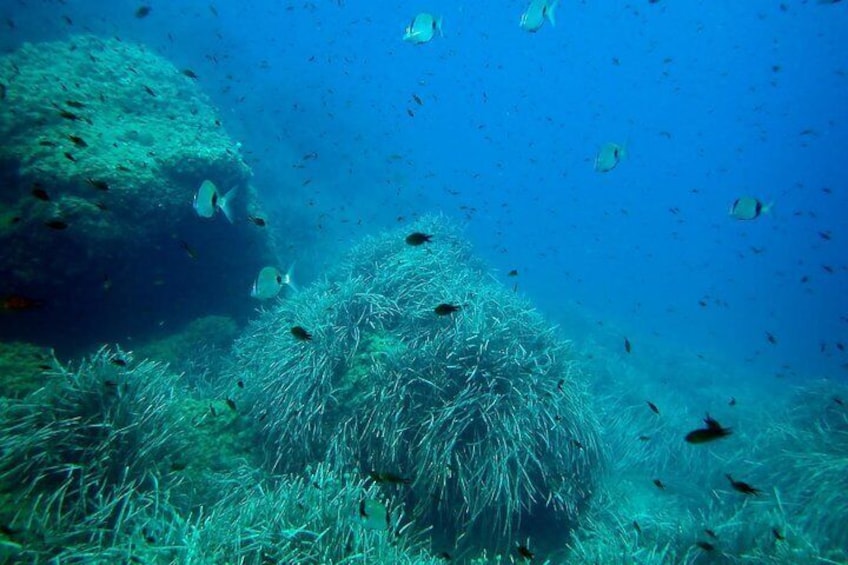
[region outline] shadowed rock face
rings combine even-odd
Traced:
[[[249,212],[258,213],[255,194],[248,182],[252,173],[240,155],[238,143],[228,136],[217,112],[192,78],[142,46],[79,35],[64,42],[29,44],[0,59],[0,82],[5,96],[0,101],[0,249],[0,296],[25,295],[43,302],[41,308],[0,318],[0,338],[24,338],[51,345],[75,337],[81,346],[93,339],[116,339],[116,334],[150,331],[163,324],[183,322],[215,307],[218,311],[252,307],[246,297],[253,272],[269,257],[265,233],[244,220]],[[221,215],[205,221],[192,210],[192,196],[204,178],[214,181],[222,191],[240,187],[234,205],[236,220],[231,226]]]

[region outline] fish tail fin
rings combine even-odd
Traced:
[[[770,214],[772,211],[774,207],[775,203],[772,201],[762,207],[761,213],[764,214]]]
[[[444,37],[443,28],[442,29],[443,22],[443,18],[444,17],[440,16],[436,19],[435,23],[436,29],[441,37]]]
[[[231,207],[231,201],[235,196],[238,190],[237,186],[229,190],[226,194],[219,198],[218,207],[222,212],[230,223],[233,223],[233,215]]]
[[[555,28],[556,24],[555,11],[558,5],[559,0],[554,0],[548,7],[546,11],[546,15],[551,25]]]
[[[284,284],[288,286],[295,292],[299,292],[299,286],[295,283],[294,278],[294,271],[295,263],[292,263],[289,267],[284,277]]]

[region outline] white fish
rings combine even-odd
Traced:
[[[284,275],[275,267],[271,266],[267,266],[261,269],[251,288],[251,297],[261,300],[266,300],[274,297],[279,293],[283,286],[289,286],[294,292],[298,290],[293,280],[293,275],[294,265],[292,264]]]
[[[209,218],[213,217],[219,209],[232,224],[233,218],[230,206],[231,202],[237,191],[237,187],[233,188],[224,195],[220,195],[216,186],[212,181],[204,180],[201,184],[194,198],[193,205],[196,212],[200,217]]]
[[[442,18],[434,16],[428,13],[419,13],[405,29],[403,40],[409,42],[416,44],[421,44],[429,42],[435,35],[437,31],[440,36],[443,36],[442,27]]]
[[[559,0],[531,0],[525,11],[521,16],[519,24],[522,29],[529,32],[536,32],[541,28],[546,18],[550,22],[552,26],[556,26],[555,15],[555,10],[558,4]]]
[[[769,213],[774,204],[772,202],[765,206],[758,198],[747,196],[743,196],[735,200],[731,206],[728,214],[735,219],[742,220],[753,220],[765,213]]]
[[[391,525],[391,521],[389,512],[385,505],[376,500],[370,499],[362,499],[359,504],[358,513],[358,521],[364,529],[381,531],[389,529]]]
[[[602,146],[597,155],[594,162],[594,168],[596,172],[606,173],[614,169],[626,155],[625,149],[621,146],[615,143],[607,143]]]

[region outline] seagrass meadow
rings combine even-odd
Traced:
[[[651,390],[643,374],[651,369],[585,341],[579,347],[565,339],[571,329],[552,327],[521,294],[491,276],[454,222],[439,216],[360,240],[326,277],[266,305],[240,332],[226,318],[210,317],[189,325],[184,333],[133,351],[106,345],[78,362],[68,363],[22,346],[20,354],[4,353],[16,365],[0,411],[0,553],[2,563],[288,564],[569,563],[579,564],[846,563],[848,542],[848,416],[842,402],[848,391],[830,381],[787,387],[766,405],[743,393],[713,415],[732,429],[732,436],[710,445],[689,445],[682,437],[704,417],[690,406],[707,405],[717,386],[698,386],[701,396],[684,405],[675,401],[690,384],[682,381]],[[682,366],[669,356],[663,361],[691,376],[715,372],[715,367]],[[724,476],[728,473],[757,487],[753,496],[735,491]],[[410,229],[433,235],[431,243],[414,247],[403,242]],[[447,302],[461,308],[439,316],[433,308]],[[17,386],[31,372],[39,377],[30,388]],[[312,339],[298,338],[291,328],[302,327]],[[660,407],[655,413],[644,405],[648,396]],[[228,349],[220,337],[236,335]]]

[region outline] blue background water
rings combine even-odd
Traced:
[[[604,324],[597,338],[617,348],[624,334],[637,346],[650,340],[669,350],[704,354],[728,364],[749,363],[752,375],[791,374],[845,378],[848,355],[834,346],[848,343],[848,264],[845,227],[848,204],[843,155],[847,140],[848,63],[842,34],[848,27],[848,5],[807,2],[675,2],[587,3],[562,0],[556,24],[529,35],[517,26],[525,2],[214,2],[153,2],[150,16],[136,20],[132,2],[4,2],[2,48],[89,31],[135,41],[198,73],[201,86],[222,109],[228,131],[243,142],[259,188],[285,244],[281,263],[297,259],[304,280],[319,275],[359,236],[433,210],[468,220],[468,232],[481,255],[572,335],[578,318]],[[422,9],[444,17],[444,36],[420,47],[401,42],[404,25]],[[754,222],[735,222],[726,213],[734,199],[746,193],[774,203],[773,213]],[[627,146],[627,158],[609,174],[595,173],[592,160],[602,144],[613,141]],[[505,275],[513,267],[521,272],[516,280]],[[775,346],[766,342],[766,331],[778,338]],[[302,156],[315,152],[319,158],[303,162]]]

